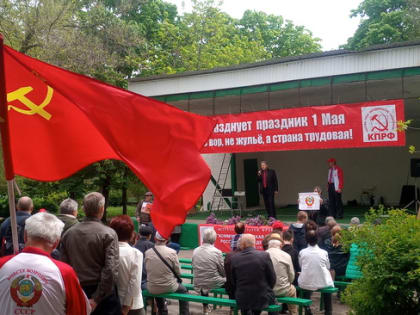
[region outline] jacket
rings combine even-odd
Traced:
[[[259,175],[258,174],[257,179],[260,184],[260,193],[263,193],[264,191],[271,193],[278,191],[278,183],[277,176],[275,170],[269,169],[266,170],[267,174],[267,187],[265,188],[263,186],[263,172],[265,172],[261,170],[261,175]]]
[[[276,296],[282,296],[286,295],[289,291],[290,287],[294,280],[295,274],[293,265],[292,260],[289,254],[285,252],[278,248],[270,248],[266,251],[269,254],[272,261],[276,276],[276,282],[273,290]]]
[[[326,251],[326,242],[329,240],[331,240],[331,230],[329,226],[325,225],[326,226],[319,227],[317,231],[318,242],[318,246],[322,249],[325,249]]]
[[[307,246],[306,237],[306,232],[305,225],[302,223],[294,223],[290,225],[289,230],[293,231],[294,240],[293,245],[295,249],[299,252]]]
[[[147,288],[150,293],[155,294],[169,293],[174,292],[178,289],[179,285],[175,276],[172,272],[156,254],[152,248],[146,251],[145,256],[145,264],[147,275]],[[175,273],[179,275],[181,274],[179,260],[176,251],[164,245],[156,245],[155,247],[165,261],[171,266]]]
[[[224,266],[226,278],[225,288],[227,293],[228,293],[230,299],[235,299],[233,290],[234,286],[233,284],[232,273],[231,263],[232,257],[239,251],[233,251],[226,254],[224,262]]]
[[[330,269],[335,270],[336,274],[336,276],[344,276],[349,259],[349,253],[347,253],[343,252],[342,247],[341,245],[337,246],[334,246],[331,241],[330,241],[326,243],[326,250],[327,250],[330,263]]]
[[[270,302],[270,298],[273,294],[272,288],[273,288],[276,282],[276,276],[272,262],[268,253],[256,250],[255,248],[247,248],[231,256],[231,262],[233,289],[238,307],[241,309],[254,310],[261,310],[267,307]]]
[[[314,291],[322,288],[329,287],[333,287],[334,285],[329,269],[330,269],[330,264],[328,254],[325,250],[319,248],[317,244],[314,246],[309,246],[301,251],[299,254],[299,261],[301,268],[301,273],[298,279],[298,283],[301,288]]]
[[[329,169],[328,176],[328,182],[329,184],[331,179],[332,179],[331,183],[333,183],[336,191],[341,190],[342,190],[344,186],[343,173],[342,169],[339,166],[335,165],[334,167]],[[332,175],[331,173],[332,171]]]
[[[131,247],[127,242],[119,242],[119,269],[117,286],[118,288],[118,294],[120,299],[121,305],[131,306],[131,309],[135,310],[143,308],[143,300],[141,288],[141,279],[143,260],[143,255],[138,249]]]
[[[192,258],[192,264],[194,277],[193,281],[194,287],[198,292],[202,289],[206,289],[208,290],[220,287],[224,285],[226,281],[225,274],[223,256],[221,251],[212,245],[204,243],[204,244],[194,250]]]
[[[1,224],[0,231],[0,255],[9,255],[13,254],[13,249],[12,236],[10,216]],[[17,211],[16,214],[17,225],[18,235],[18,239],[19,251],[22,251],[25,245],[24,242],[24,232],[26,220],[32,215],[28,212],[22,211]]]
[[[83,221],[75,225],[63,235],[60,248],[61,256],[61,260],[69,264],[74,268],[82,286],[93,286],[98,285],[96,290],[91,297],[98,303],[111,294],[118,280],[119,258],[119,251],[118,238],[115,231],[102,223],[99,219],[86,217]]]
[[[136,217],[140,222],[142,224],[147,224],[151,222],[151,217],[150,213],[143,212],[141,211],[143,204],[145,201],[146,200],[142,200],[137,204],[136,209]],[[151,205],[151,202],[150,203]]]
[[[58,214],[57,217],[65,224],[63,230],[62,235],[71,227],[78,223],[79,222],[76,217],[72,216],[74,215],[62,214]]]
[[[283,244],[282,250],[290,255],[291,257],[295,273],[295,278],[297,278],[297,276],[296,274],[301,271],[298,258],[298,253],[295,248],[291,245],[289,244],[285,244],[284,246]]]

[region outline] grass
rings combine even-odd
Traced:
[[[122,214],[123,213],[122,208],[121,206],[108,206],[107,209],[107,217],[109,218],[117,216]],[[128,205],[127,208],[127,214],[130,216],[135,216],[135,214],[136,206]]]

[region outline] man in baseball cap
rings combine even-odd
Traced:
[[[175,250],[166,246],[168,240],[157,231],[155,235],[155,247],[148,249],[145,254],[145,263],[147,275],[147,288],[150,293],[154,294],[173,293],[187,293],[187,289],[182,284],[180,276],[181,273],[179,261],[177,254]],[[168,312],[164,298],[156,298],[156,302],[159,314],[167,315]],[[180,315],[189,315],[189,303],[185,301],[179,301],[180,307]]]

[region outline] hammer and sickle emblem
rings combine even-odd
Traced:
[[[23,109],[12,105],[8,105],[8,110],[12,109],[22,114],[29,115],[33,115],[38,114],[45,119],[48,120],[53,116],[44,109],[50,102],[52,98],[53,94],[53,89],[49,86],[47,86],[47,94],[43,102],[38,105],[32,102],[26,95],[34,89],[28,85],[27,87],[23,87],[16,90],[7,94],[7,101],[10,102],[17,100],[23,104],[29,109]]]

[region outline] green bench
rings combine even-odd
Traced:
[[[299,314],[303,314],[303,307],[309,306],[312,304],[312,300],[308,299],[297,298],[289,297],[276,297],[276,300],[280,303],[297,305],[299,308]],[[215,297],[219,296],[218,295],[222,296],[227,294],[225,288],[219,288],[215,289],[212,289],[210,292],[214,294]]]
[[[192,270],[193,269],[191,265],[185,264],[181,264],[180,267],[181,269],[186,270]]]
[[[339,289],[335,287],[327,287],[325,288],[324,288],[316,290],[316,292],[318,292],[326,294],[331,294],[335,293],[339,291]],[[296,287],[297,292],[298,292],[297,296],[302,296],[304,291],[308,291],[309,290],[305,290],[299,287]],[[322,297],[321,295],[320,304],[320,306],[319,307],[321,312],[324,308],[324,302]]]
[[[184,258],[180,258],[179,261],[180,263],[191,264],[192,264],[192,259]]]
[[[345,289],[347,286],[351,284],[351,282],[339,281],[334,281],[334,286],[339,288],[341,291],[341,289]]]
[[[233,308],[235,315],[238,315],[238,310],[237,305],[235,300],[229,299],[220,298],[212,297],[207,297],[199,295],[186,294],[178,293],[152,294],[145,290],[144,290],[143,295],[144,299],[149,298],[161,298],[172,299],[180,301],[184,301],[197,303],[217,305],[220,306],[224,306]],[[282,310],[282,305],[271,305],[263,311],[272,312],[277,312]],[[146,311],[147,305],[146,300],[144,306]]]

